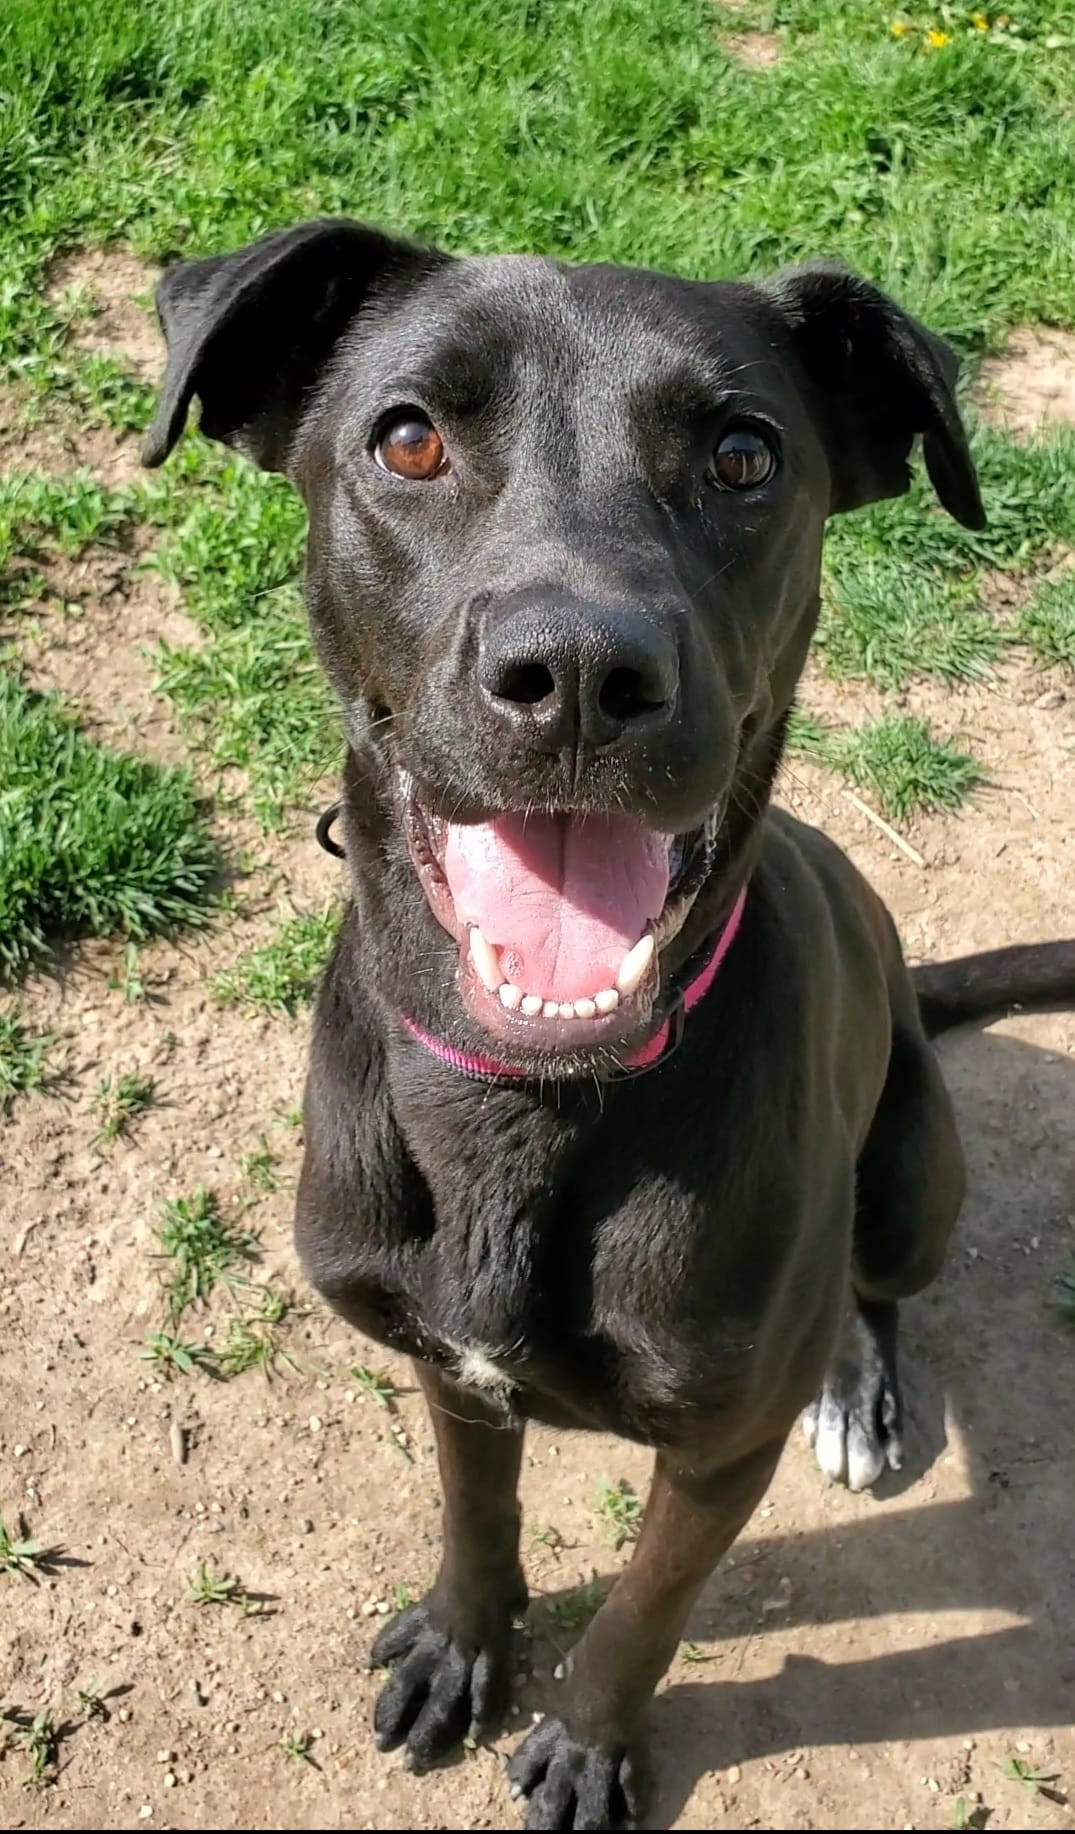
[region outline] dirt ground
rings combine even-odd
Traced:
[[[52,1713],[64,1728],[55,1783],[26,1789],[26,1754],[10,1748],[0,1765],[0,1825],[15,1828],[506,1828],[518,1823],[503,1778],[504,1756],[539,1705],[556,1702],[554,1671],[565,1643],[549,1605],[620,1566],[591,1508],[604,1479],[646,1485],[647,1456],[612,1440],[532,1432],[523,1474],[525,1559],[535,1604],[519,1645],[519,1692],[505,1739],[422,1781],[373,1750],[368,1728],[376,1685],[363,1657],[396,1586],[420,1592],[437,1564],[438,1500],[430,1435],[407,1371],[312,1304],[288,1340],[299,1367],[226,1383],[157,1381],[137,1351],[159,1310],[152,1233],[162,1200],[206,1183],[226,1199],[240,1188],[241,1161],[266,1136],[293,1181],[302,1141],[287,1119],[300,1100],[308,1023],[221,1012],[207,992],[212,973],[269,932],[281,905],[321,906],[337,870],[315,846],[311,819],[283,841],[257,840],[238,919],[191,941],[142,950],[152,1001],[128,1006],[110,985],[123,950],[95,944],[27,991],[28,1016],[61,1035],[68,1061],[63,1085],[21,1101],[4,1124],[0,1232],[0,1510],[64,1556],[39,1585],[0,1574],[0,1709]],[[1051,1306],[1051,1284],[1075,1251],[1075,1017],[1018,1018],[944,1042],[943,1062],[962,1117],[972,1176],[965,1220],[943,1279],[905,1312],[905,1361],[911,1413],[908,1468],[873,1497],[826,1486],[796,1438],[750,1528],[706,1588],[653,1712],[654,1828],[1071,1828],[1075,1768],[1075,1415],[1071,1403],[1075,1342]],[[922,864],[887,840],[833,779],[797,762],[785,775],[782,798],[842,841],[892,905],[915,958],[1071,931],[1075,862],[1075,692],[1027,667],[942,701],[944,729],[968,732],[991,780],[959,818],[918,820],[904,831]],[[154,634],[178,635],[181,615],[146,578],[97,577],[88,561],[81,619],[50,618],[29,652],[33,678],[81,692],[97,727],[169,760],[186,754],[136,646]],[[162,1095],[127,1143],[100,1148],[91,1098],[99,1076],[148,1067]],[[299,1291],[286,1188],[260,1201],[265,1276]],[[190,1576],[208,1558],[268,1601],[255,1616],[189,1602]],[[395,1376],[412,1461],[402,1457],[388,1419],[348,1375],[356,1359]],[[1009,1758],[1056,1778],[1056,1801],[1002,1775]],[[76,1690],[104,1691],[108,1717],[81,1719]],[[855,709],[862,698],[812,682],[811,701]],[[312,1764],[285,1755],[283,1739],[312,1734]],[[932,690],[914,689],[907,704],[937,713]],[[184,1427],[186,1463],[171,1452],[173,1421]]]

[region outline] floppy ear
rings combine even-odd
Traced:
[[[969,529],[986,526],[975,472],[954,395],[959,362],[953,350],[871,284],[836,265],[816,264],[778,274],[763,289],[789,322],[802,363],[815,384],[824,414],[824,434],[833,482],[832,511],[850,510],[877,500],[903,494],[910,484],[909,457],[915,438],[920,435],[927,472],[944,508]]]
[[[152,468],[162,463],[182,433],[193,395],[201,399],[203,433],[242,449],[264,469],[283,470],[303,404],[342,332],[371,296],[432,271],[450,258],[395,239],[360,223],[343,218],[313,221],[272,234],[229,255],[179,262],[164,273],[157,290],[157,311],[167,344],[167,364],[157,415],[143,443],[142,462]]]

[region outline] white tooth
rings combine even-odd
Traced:
[[[653,935],[647,934],[625,955],[616,980],[616,986],[621,994],[630,995],[639,987],[648,970],[654,954],[655,945]]]
[[[599,1013],[606,1014],[614,1010],[619,1004],[619,992],[613,988],[608,988],[597,992],[594,997],[594,1005]]]
[[[574,1014],[581,1019],[592,1019],[598,1010],[594,1000],[586,998],[578,1000],[574,1003]]]
[[[528,995],[523,998],[521,1005],[522,1012],[529,1017],[533,1017],[542,1013],[544,1004],[540,996]]]
[[[492,993],[497,992],[503,980],[497,953],[477,926],[473,926],[469,933],[469,943],[471,956],[476,970],[485,988]]]
[[[559,1004],[559,1016],[566,1019],[575,1017],[575,1007],[573,1002],[564,1002]]]
[[[508,1011],[514,1011],[519,1008],[523,1000],[523,990],[514,984],[504,983],[499,988],[499,996],[502,1004]]]
[[[560,1010],[559,1004],[554,1001],[544,1001],[542,1010],[544,1018],[554,1018],[559,1016]]]

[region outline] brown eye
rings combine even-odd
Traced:
[[[374,458],[381,468],[409,481],[425,481],[435,478],[450,469],[441,436],[427,417],[418,410],[404,410],[386,425],[374,448]]]
[[[711,478],[720,488],[728,490],[749,490],[768,482],[775,473],[777,462],[774,450],[762,434],[752,428],[740,427],[727,431],[715,447],[710,469]]]

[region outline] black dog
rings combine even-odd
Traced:
[[[508,1693],[512,1620],[525,1604],[516,1485],[526,1419],[617,1432],[657,1448],[654,1482],[632,1561],[576,1646],[552,1716],[530,1733],[510,1768],[533,1827],[599,1828],[637,1814],[636,1738],[702,1581],[752,1514],[800,1412],[823,1470],[861,1488],[901,1458],[896,1303],[935,1277],[964,1192],[961,1150],[927,1031],[1016,1002],[1075,996],[1075,943],[984,957],[908,976],[889,915],[834,844],[767,805],[816,616],[825,518],[906,489],[915,438],[942,504],[967,526],[981,526],[982,506],[955,402],[953,353],[870,285],[833,267],[809,267],[755,288],[524,258],[457,260],[343,220],[302,226],[229,256],[177,265],[158,291],[169,368],[146,462],[163,461],[198,395],[204,431],[292,478],[310,509],[308,597],[317,646],[344,707],[348,744],[342,829],[355,895],[317,1006],[297,1240],[310,1277],[339,1311],[372,1337],[413,1354],[436,1430],[445,1499],[443,1561],[434,1589],[381,1633],[373,1659],[394,1669],[376,1707],[376,1735],[422,1769],[497,1719]]]

